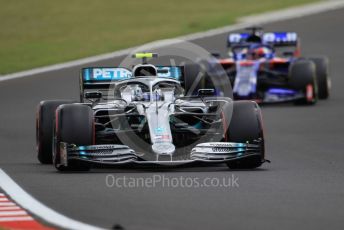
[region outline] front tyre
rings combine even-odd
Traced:
[[[312,61],[306,60],[299,60],[294,62],[290,65],[289,74],[289,84],[291,88],[300,91],[304,96],[296,101],[295,100],[295,104],[306,105],[312,105],[316,104],[318,97],[318,87],[316,77],[316,69],[315,65]]]
[[[328,98],[330,93],[330,89],[331,83],[329,75],[329,59],[326,57],[320,57],[318,58],[310,58],[311,61],[315,64],[316,70],[316,76],[318,88],[318,98],[321,99],[326,99]]]
[[[70,105],[63,105],[58,107],[56,111],[54,131],[54,155],[53,153],[54,166],[60,171],[86,171],[90,169],[90,164],[87,162],[72,159],[68,160],[68,166],[60,165],[60,143],[63,142],[70,144],[74,144],[78,146],[82,146],[93,145],[95,137],[94,123],[94,119],[93,110],[89,106],[80,104],[74,104]]]
[[[224,107],[223,112],[223,117],[224,127],[228,127],[225,133],[225,141],[230,142],[235,142],[244,143],[248,142],[252,143],[254,141],[260,140],[262,148],[261,149],[260,155],[254,155],[254,156],[237,160],[228,162],[227,164],[230,169],[253,169],[261,166],[264,161],[265,157],[264,140],[264,133],[262,121],[262,117],[260,108],[256,102],[250,101],[235,101],[233,104],[233,111],[231,115],[231,109]],[[231,116],[231,120],[227,119]]]

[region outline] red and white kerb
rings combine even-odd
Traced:
[[[52,228],[49,228],[43,225],[37,221],[28,213],[11,200],[4,194],[0,192],[0,229],[11,230],[29,230],[33,229],[38,230],[52,230]]]

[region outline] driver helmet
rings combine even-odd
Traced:
[[[247,59],[253,60],[262,59],[260,58],[264,58],[267,56],[265,55],[269,53],[269,52],[268,48],[264,47],[255,47],[257,48],[253,48],[248,51],[247,55]]]

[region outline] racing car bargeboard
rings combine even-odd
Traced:
[[[233,102],[230,98],[213,96],[215,89],[198,89],[198,95],[186,96],[186,92],[191,87],[185,84],[185,78],[193,78],[197,76],[185,76],[184,69],[188,66],[154,66],[146,62],[148,58],[158,56],[150,53],[141,53],[134,56],[143,59],[143,63],[135,66],[132,70],[120,67],[102,68],[95,67],[82,69],[80,80],[80,102],[53,100],[55,101],[43,101],[38,105],[36,128],[38,158],[40,162],[46,164],[53,163],[59,171],[89,170],[92,165],[131,165],[166,166],[187,165],[199,163],[208,164],[226,163],[231,168],[256,168],[265,162],[264,149],[264,139],[260,108],[254,101]]]

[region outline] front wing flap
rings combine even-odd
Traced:
[[[72,160],[83,161],[95,164],[106,165],[122,165],[126,164],[151,165],[159,165],[170,166],[185,165],[195,163],[218,164],[249,157],[256,156],[262,156],[262,151],[263,145],[262,140],[258,140],[253,143],[216,142],[207,142],[196,145],[186,156],[183,160],[174,160],[171,153],[170,157],[165,157],[165,155],[157,156],[155,161],[148,161],[143,159],[140,154],[137,153],[132,149],[125,145],[110,145],[112,144],[102,145],[78,146],[61,142],[60,145],[60,165],[67,166],[69,161]],[[149,153],[156,155],[154,152]]]

